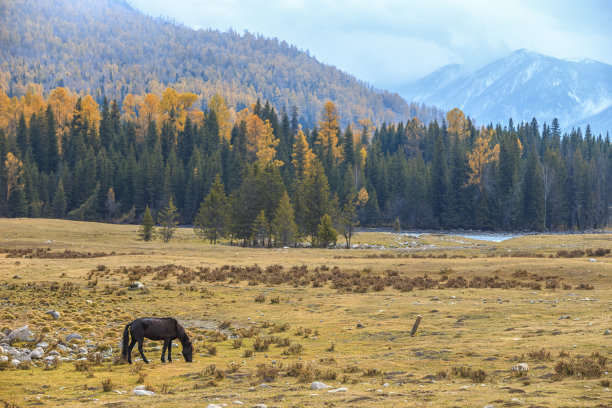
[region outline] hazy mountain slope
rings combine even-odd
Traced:
[[[296,48],[276,39],[268,39],[249,34],[225,33],[209,30],[196,30],[143,15],[121,0],[13,0],[0,2],[0,86],[11,95],[22,95],[28,82],[42,83],[46,90],[59,86],[67,86],[74,90],[90,92],[100,101],[104,95],[121,101],[127,93],[158,92],[171,84],[181,91],[190,91],[202,95],[204,103],[216,92],[223,94],[232,106],[239,108],[253,102],[258,98],[271,100],[277,108],[299,106],[305,123],[315,124],[323,102],[330,100],[335,101],[344,123],[367,117],[379,121],[393,121],[407,117],[416,110],[419,114],[423,108],[417,105],[409,106],[399,95],[373,89],[363,82],[331,66],[323,64]]]
[[[549,122],[556,116],[563,127],[567,128],[592,116],[595,121],[597,115],[612,105],[612,66],[591,60],[580,60],[576,61],[562,60],[524,50],[519,50],[476,71],[465,75],[457,75],[450,80],[440,80],[440,76],[452,75],[461,68],[455,67],[445,68],[404,88],[403,95],[407,98],[448,109],[459,107],[480,123],[499,122],[506,123],[511,116],[515,122],[528,121],[535,116],[540,123]],[[606,133],[605,120],[598,120],[590,125],[594,131]]]

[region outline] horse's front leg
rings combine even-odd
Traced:
[[[170,340],[167,340],[167,345],[168,357],[168,361],[171,362],[172,362],[171,354],[172,346],[172,339],[168,339]]]
[[[167,348],[168,348],[166,339],[165,341],[164,339],[164,343],[163,345],[161,359],[162,363],[165,363],[165,353]]]
[[[145,356],[143,352],[143,340],[145,339],[138,339],[138,349],[141,356],[143,360],[147,365],[149,362]]]

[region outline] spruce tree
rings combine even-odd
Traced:
[[[52,206],[52,213],[54,217],[61,218],[65,216],[67,204],[66,198],[63,185],[62,179],[60,179],[57,186],[53,199]]]
[[[293,243],[297,237],[298,229],[295,222],[294,211],[287,192],[285,192],[280,201],[272,223],[272,231],[274,236],[275,244],[278,246],[287,246]]]
[[[327,248],[331,243],[335,244],[337,240],[337,233],[332,224],[332,220],[329,214],[325,214],[321,219],[317,231],[317,241],[316,241],[321,248]]]
[[[267,238],[269,234],[268,223],[267,219],[263,210],[261,210],[258,215],[254,222],[253,227],[252,234],[255,245],[260,246],[258,245],[264,246]]]
[[[172,238],[178,224],[178,220],[180,216],[177,209],[174,204],[172,197],[171,197],[167,205],[164,209],[159,212],[158,217],[158,222],[160,225],[160,235],[162,238],[164,243],[168,243]]]
[[[227,233],[228,219],[228,211],[227,198],[225,194],[224,187],[219,174],[217,174],[211,188],[209,193],[202,203],[196,216],[194,223],[194,229],[196,234],[203,239],[209,239],[211,244],[216,244],[217,239],[224,237]]]
[[[149,241],[153,239],[154,233],[154,221],[151,215],[150,209],[147,204],[143,217],[143,218],[138,234],[141,239],[145,241]]]

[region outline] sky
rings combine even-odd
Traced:
[[[308,51],[320,61],[337,67],[377,87],[393,90],[422,77],[445,65],[455,63],[464,65],[469,69],[475,69],[522,48],[559,58],[588,58],[612,64],[612,0],[390,0],[180,0],[127,0],[133,7],[149,15],[167,17],[193,28],[209,28],[226,31],[230,28],[240,33],[246,31],[280,39]]]

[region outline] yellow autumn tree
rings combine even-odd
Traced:
[[[268,120],[262,121],[257,115],[251,114],[246,122],[247,151],[251,158],[256,158],[259,163],[266,164],[272,162],[276,154],[276,147],[280,141],[274,137],[274,136],[272,127]],[[284,165],[281,161],[275,160],[274,164],[278,166]]]
[[[490,146],[495,134],[494,130],[482,127],[480,135],[476,141],[473,150],[468,153],[468,162],[470,169],[470,175],[467,185],[478,185],[480,191],[482,192],[484,188],[484,184],[485,180],[484,175],[488,164],[499,160],[499,155],[500,147],[498,143],[493,147]]]
[[[215,93],[210,100],[208,104],[209,109],[215,112],[219,128],[219,132],[221,137],[226,140],[229,141],[231,137],[231,131],[232,125],[230,121],[230,112],[226,103],[223,97],[219,94]]]
[[[92,126],[97,127],[101,118],[99,106],[92,96],[89,94],[82,98],[81,103],[81,107],[82,111],[81,114],[84,119]]]
[[[136,120],[136,108],[138,101],[135,95],[128,93],[124,98],[122,105],[122,112],[123,110],[122,118],[128,122],[132,122]]]
[[[15,132],[18,120],[18,108],[19,102],[16,97],[10,98],[8,96],[1,88],[0,91],[0,128],[5,129],[10,134],[14,134]]]
[[[160,116],[161,109],[160,105],[160,101],[156,94],[148,93],[142,97],[138,103],[138,116],[141,129],[147,129],[147,128],[151,122],[155,121],[157,122]]]
[[[467,137],[468,131],[468,124],[467,119],[464,113],[458,108],[455,108],[448,112],[446,116],[447,130],[450,135],[455,138],[459,140],[463,140]]]
[[[42,114],[46,106],[43,96],[43,89],[41,84],[35,84],[29,83],[27,86],[27,90],[25,94],[20,101],[20,107],[25,117],[27,123],[29,123],[29,120],[32,114]]]
[[[159,106],[162,117],[165,119],[169,118],[171,114],[174,114],[176,118],[177,128],[183,131],[188,111],[198,98],[196,94],[190,92],[180,93],[174,89],[169,87],[162,93],[162,95]]]
[[[324,152],[335,160],[339,160],[342,156],[342,152],[338,143],[339,122],[340,118],[333,102],[329,101],[324,104],[322,111],[322,116],[319,122],[319,137],[316,143],[322,145]]]
[[[16,188],[20,187],[19,180],[20,176],[22,172],[23,163],[19,159],[14,156],[12,152],[8,152],[6,158],[4,165],[5,165],[5,174],[7,185],[7,200],[9,199],[12,191]]]
[[[63,87],[59,87],[52,90],[47,99],[47,103],[52,109],[58,125],[58,130],[57,134],[61,137],[69,131],[69,127],[73,117],[74,109],[77,99],[77,95],[71,92],[68,88]]]
[[[300,180],[310,173],[315,156],[310,147],[303,131],[300,129],[297,134],[293,147],[292,163],[295,169],[295,174],[297,179]]]

